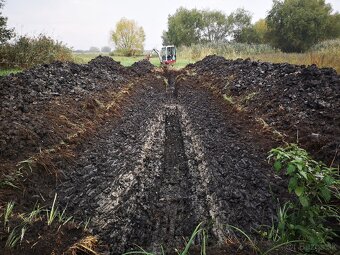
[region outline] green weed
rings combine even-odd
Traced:
[[[46,213],[47,223],[49,227],[53,222],[57,216],[58,214],[58,207],[57,209],[56,204],[57,194],[55,194],[54,198],[51,208],[52,209],[46,210]]]
[[[339,198],[339,180],[337,170],[327,166],[320,162],[313,160],[305,150],[300,148],[295,144],[291,144],[283,148],[279,147],[270,151],[269,160],[274,159],[274,170],[278,173],[284,170],[285,175],[289,177],[288,191],[296,195],[297,200],[293,200],[286,203],[278,212],[278,225],[272,236],[274,239],[278,239],[282,242],[288,242],[292,240],[300,239],[306,242],[304,246],[305,251],[324,251],[322,250],[332,251],[333,248],[330,242],[335,235],[335,231],[326,225],[327,220],[332,218],[339,223],[339,209],[328,204],[333,197]]]
[[[18,227],[15,228],[10,232],[5,245],[6,247],[11,249],[15,247],[17,243],[21,238],[22,235],[18,232]],[[22,231],[21,232],[22,234]]]
[[[199,223],[196,227],[188,241],[187,241],[185,246],[183,250],[181,251],[176,250],[178,255],[187,255],[189,254],[189,250],[193,244],[195,239],[198,237],[200,238],[202,244],[201,245],[201,255],[206,255],[206,249],[207,237],[206,230],[202,227],[203,223]],[[132,251],[122,254],[125,255],[133,254],[148,255],[156,255],[153,253],[148,252],[143,249],[143,248],[138,246],[139,250],[137,251]],[[162,253],[160,254],[165,255],[165,253],[163,247],[161,246]]]
[[[14,203],[14,202],[10,201],[12,202],[8,202],[7,204],[3,215],[4,215],[4,228],[8,233],[9,231],[9,226],[8,228],[9,221],[13,213]]]
[[[10,68],[8,69],[1,69],[0,72],[0,76],[6,76],[10,74],[14,74],[19,72],[23,70],[16,68]]]

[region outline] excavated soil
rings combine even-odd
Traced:
[[[249,60],[227,60],[222,57],[213,55],[187,67],[188,72],[196,74],[197,82],[206,82],[220,93],[232,98],[233,102],[241,105],[246,112],[280,132],[288,142],[298,143],[312,153],[314,157],[322,160],[328,165],[338,166],[340,162],[339,153],[340,135],[340,77],[333,68],[318,68],[314,65],[308,67],[288,64],[277,64],[262,62],[253,62]]]
[[[3,181],[14,170],[17,163],[29,157],[32,161],[29,171],[24,172],[18,189],[0,187],[1,207],[6,201],[15,200],[17,213],[32,209],[36,201],[50,207],[55,193],[58,193],[58,205],[78,222],[90,220],[88,232],[67,224],[58,230],[55,225],[48,227],[39,222],[31,227],[26,243],[11,251],[2,248],[9,254],[63,254],[73,243],[90,234],[98,236],[101,241],[100,251],[106,254],[120,254],[140,247],[151,252],[161,252],[161,246],[170,254],[183,247],[197,225],[202,221],[208,232],[208,254],[253,254],[252,250],[234,244],[226,245],[231,240],[235,240],[235,234],[228,225],[236,226],[251,234],[262,225],[271,225],[279,202],[283,203],[289,196],[286,191],[286,179],[275,174],[267,160],[268,150],[287,141],[296,141],[298,133],[299,143],[318,158],[334,165],[338,164],[337,149],[339,145],[339,77],[332,69],[254,62],[247,60],[230,61],[216,56],[210,56],[179,71],[157,70],[147,61],[140,61],[127,68],[107,57],[98,57],[86,65],[57,62],[0,79],[1,116],[0,135],[1,146],[0,155]],[[0,247],[4,247],[7,234],[0,232]],[[37,234],[37,245],[32,245]],[[194,243],[200,245],[198,237]]]

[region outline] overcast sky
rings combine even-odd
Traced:
[[[238,8],[243,7],[248,10],[253,14],[253,21],[264,18],[272,5],[272,0],[143,0],[35,0],[7,0],[3,10],[3,14],[8,17],[8,25],[15,28],[17,34],[22,35],[26,34],[31,35],[36,35],[40,33],[44,33],[49,35],[54,38],[62,41],[74,49],[88,49],[92,46],[100,47],[110,45],[109,39],[110,31],[114,29],[116,22],[125,17],[129,19],[133,19],[144,28],[146,36],[145,49],[159,48],[162,44],[161,37],[162,31],[167,29],[167,18],[169,14],[174,14],[177,8],[182,7],[203,9],[220,10],[228,14]],[[333,10],[340,12],[340,0],[326,0],[327,3],[331,3]]]

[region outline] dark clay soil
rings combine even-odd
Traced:
[[[232,98],[235,103],[239,103],[248,113],[255,117],[261,118],[269,125],[286,136],[286,141],[298,143],[309,151],[317,158],[322,160],[329,166],[333,161],[333,166],[339,165],[340,161],[339,155],[340,133],[340,77],[334,69],[328,68],[319,69],[314,65],[306,67],[288,64],[275,64],[263,62],[253,62],[249,60],[227,60],[222,57],[213,55],[185,68],[199,75],[194,76],[201,82],[207,82],[221,93]]]
[[[54,63],[0,79],[1,114],[0,155],[1,165],[7,167],[5,177],[17,162],[58,144],[58,150],[48,152],[55,169],[46,168],[42,158],[36,158],[31,172],[26,172],[18,190],[2,187],[0,195],[1,206],[13,199],[16,203],[15,213],[30,212],[36,201],[50,207],[55,193],[58,193],[58,205],[62,208],[67,207],[67,214],[73,216],[76,222],[90,220],[88,232],[67,224],[59,229],[42,223],[32,225],[24,242],[8,254],[61,254],[77,241],[89,234],[98,236],[101,241],[103,254],[117,254],[136,249],[137,245],[151,252],[161,252],[161,245],[169,254],[183,247],[197,225],[202,221],[208,232],[208,254],[253,254],[245,244],[241,250],[239,244],[225,245],[237,235],[228,225],[236,226],[255,237],[253,230],[263,225],[270,225],[275,218],[278,199],[282,204],[288,197],[285,178],[275,175],[266,158],[271,148],[283,144],[284,140],[294,141],[299,130],[299,142],[317,157],[336,164],[338,159],[333,159],[339,140],[339,76],[331,69],[252,62],[245,60],[230,61],[220,57],[211,56],[180,71],[156,71],[148,61],[140,61],[127,69],[107,57],[100,57],[85,65],[66,63]],[[7,236],[0,232],[0,251],[4,246]],[[279,139],[272,133],[273,128],[285,134]],[[82,134],[76,139],[67,138],[75,131]],[[39,240],[35,249],[29,248],[37,235]],[[264,129],[259,119],[263,119],[272,129]],[[223,94],[234,99],[232,104],[224,99]],[[194,244],[199,246],[200,240],[196,239]]]

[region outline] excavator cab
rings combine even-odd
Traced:
[[[162,61],[163,64],[172,65],[176,62],[176,50],[175,46],[171,45],[170,46],[166,46],[162,47],[161,53]]]
[[[160,52],[158,50],[154,49],[154,50],[158,55],[160,62],[163,65],[172,65],[176,63],[176,47],[173,45],[169,45],[167,46],[163,46]]]

